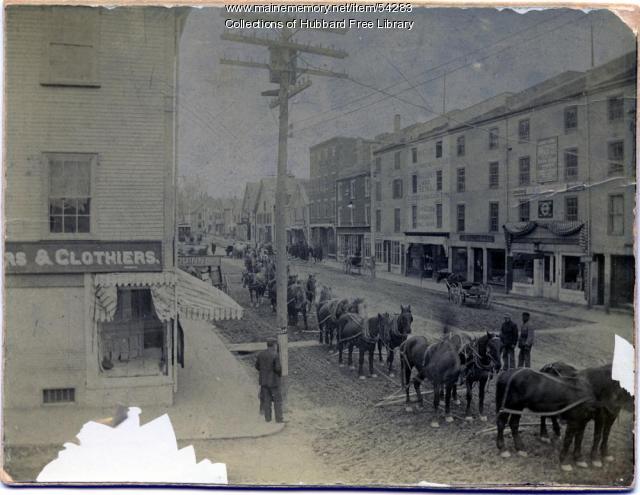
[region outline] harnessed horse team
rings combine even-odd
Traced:
[[[518,455],[526,456],[522,439],[518,431],[521,414],[540,415],[540,441],[550,442],[546,427],[546,417],[551,418],[556,438],[561,434],[558,418],[564,420],[567,425],[560,453],[561,468],[566,471],[573,469],[566,457],[573,444],[573,459],[576,465],[584,468],[589,467],[580,451],[586,425],[594,421],[594,436],[590,459],[593,466],[598,467],[613,459],[608,452],[608,440],[611,428],[621,409],[633,409],[633,399],[611,376],[611,365],[578,371],[565,363],[552,363],[537,371],[526,367],[501,371],[501,341],[498,335],[490,332],[474,337],[462,332],[451,333],[445,328],[444,337],[431,343],[424,336],[411,336],[413,318],[410,306],[401,306],[398,314],[380,313],[368,318],[364,299],[334,298],[330,288],[323,285],[316,303],[316,278],[311,274],[305,283],[298,281],[297,276],[289,276],[288,303],[289,324],[297,325],[297,314],[301,312],[307,329],[307,313],[314,305],[319,331],[319,342],[328,346],[330,352],[337,348],[339,366],[343,366],[343,350],[348,350],[348,367],[355,369],[352,358],[354,347],[359,349],[359,378],[364,379],[364,357],[368,354],[369,376],[375,378],[374,356],[377,345],[379,361],[383,362],[382,349],[387,351],[387,373],[393,377],[394,352],[398,350],[407,411],[411,411],[410,386],[414,387],[418,409],[423,403],[421,384],[425,379],[433,384],[433,406],[435,414],[430,426],[439,427],[438,414],[440,401],[444,397],[445,421],[454,422],[451,412],[451,400],[457,401],[457,386],[466,387],[465,421],[473,421],[471,409],[474,385],[478,382],[478,414],[481,421],[488,421],[484,409],[486,384],[496,375],[496,415],[497,433],[496,444],[502,458],[511,456],[504,443],[504,429],[508,423]],[[264,284],[264,291],[275,294],[274,277]],[[257,278],[254,272],[253,278],[247,274],[247,288],[254,291]],[[275,308],[274,294],[271,301]]]

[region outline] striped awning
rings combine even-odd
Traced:
[[[167,271],[160,273],[120,273],[98,274],[94,278],[95,296],[93,312],[95,321],[101,322],[112,321],[117,309],[117,288],[149,288],[151,293],[157,317],[162,321],[167,321],[176,317],[176,295],[177,297],[177,311],[181,317],[191,319],[200,319],[211,321],[242,318],[242,307],[226,294],[213,286],[179,269],[173,271]]]

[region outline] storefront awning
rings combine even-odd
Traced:
[[[535,221],[507,223],[503,226],[507,248],[510,249],[512,244],[516,239],[523,238],[528,238],[523,240],[527,242],[536,242],[535,237],[539,228],[545,229],[552,235],[551,239],[556,238],[569,238],[573,236],[577,236],[576,243],[585,250],[588,243],[588,227],[586,223],[575,221],[552,221],[539,220]],[[549,239],[543,238],[541,239],[546,241]]]
[[[161,321],[167,321],[176,317],[176,310],[184,318],[212,321],[228,319],[242,319],[242,307],[225,293],[206,282],[202,281],[182,270],[178,269],[159,273],[122,273],[96,274],[94,282],[95,287],[94,318],[97,322],[113,321],[117,308],[117,288],[146,288],[150,289],[156,314]]]

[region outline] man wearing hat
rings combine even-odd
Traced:
[[[503,369],[515,368],[515,347],[518,342],[518,329],[515,323],[512,322],[509,313],[504,313],[504,321],[501,327],[500,337],[502,344],[502,351]]]
[[[275,418],[277,423],[284,423],[283,416],[281,389],[281,365],[276,346],[276,339],[269,339],[267,342],[267,349],[262,351],[258,354],[255,367],[259,372],[260,398],[260,410],[264,414],[266,422],[270,422],[272,418],[272,401],[275,412]]]

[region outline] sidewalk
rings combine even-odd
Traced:
[[[183,324],[185,339],[185,369],[180,368],[178,374],[178,391],[175,395],[173,405],[168,407],[154,406],[141,407],[142,411],[141,420],[143,424],[165,413],[169,415],[178,440],[241,438],[260,437],[281,431],[285,425],[265,422],[263,417],[259,415],[258,386],[256,380],[226,347],[211,324],[201,321],[185,320]],[[84,424],[89,421],[111,416],[116,407],[92,408],[66,406],[21,410],[4,410],[4,442],[10,446],[43,445],[61,444],[73,440]],[[133,407],[137,404],[125,404]]]

